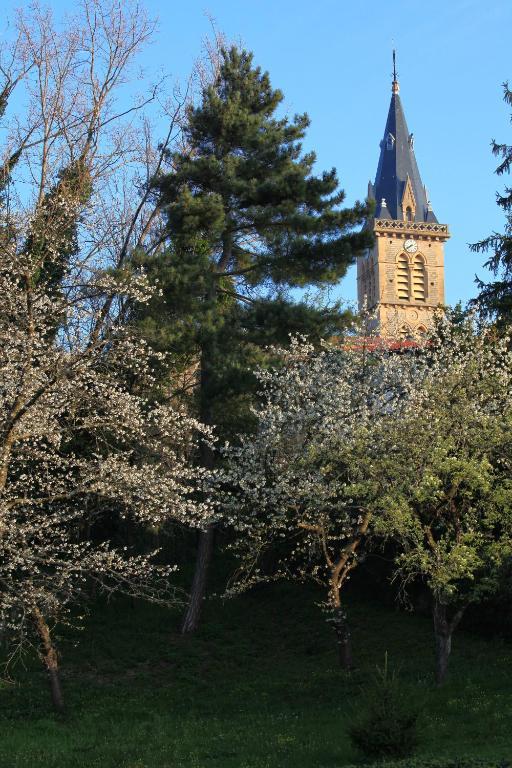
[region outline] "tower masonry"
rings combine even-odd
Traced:
[[[375,216],[368,224],[375,236],[375,246],[357,260],[358,299],[360,310],[364,306],[374,311],[379,333],[384,336],[411,338],[423,335],[432,323],[436,310],[444,304],[444,243],[450,237],[448,226],[438,222],[421,179],[414,153],[414,137],[408,130],[401,102],[397,77],[394,70],[391,101],[383,139],[380,146],[380,157],[375,182],[369,184],[368,197],[375,201]]]

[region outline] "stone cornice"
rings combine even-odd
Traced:
[[[409,235],[424,235],[428,237],[433,237],[437,239],[448,239],[450,236],[448,225],[432,222],[426,222],[406,221],[390,219],[375,219],[373,227],[375,232],[392,233],[399,237],[403,237]]]

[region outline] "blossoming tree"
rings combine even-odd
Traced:
[[[125,332],[117,317],[104,314],[104,297],[144,299],[148,292],[143,277],[122,278],[100,273],[67,270],[65,281],[55,291],[53,267],[59,266],[65,222],[76,217],[77,198],[62,192],[52,202],[51,226],[45,227],[44,249],[29,247],[34,222],[4,232],[0,250],[0,615],[4,633],[18,649],[34,640],[49,674],[54,707],[63,709],[57,652],[52,639],[52,626],[67,619],[72,604],[81,603],[92,581],[108,591],[120,591],[167,603],[174,596],[168,577],[173,568],[154,565],[152,556],[139,556],[116,550],[106,542],[95,543],[84,534],[84,523],[107,508],[144,525],[162,525],[174,521],[201,526],[208,522],[210,507],[201,491],[208,478],[204,470],[192,468],[187,459],[198,440],[210,438],[206,429],[169,405],[155,405],[145,400],[130,383],[134,381],[152,383],[146,347]]]
[[[342,589],[369,542],[392,539],[397,550],[395,575],[405,591],[412,581],[420,581],[431,594],[436,644],[436,678],[440,684],[445,678],[453,633],[468,605],[496,589],[501,568],[512,553],[512,485],[509,478],[512,459],[512,362],[507,339],[496,341],[489,329],[474,329],[471,320],[453,323],[444,318],[430,338],[420,345],[388,347],[375,340],[358,339],[341,349],[326,348],[320,353],[297,341],[288,353],[282,351],[279,368],[261,374],[263,403],[257,413],[259,428],[255,438],[242,438],[239,446],[226,448],[231,485],[230,521],[238,533],[234,545],[241,564],[231,589],[240,589],[265,579],[310,577],[327,586],[326,604],[336,629],[343,663],[351,664],[350,635],[342,601]],[[269,569],[264,557],[272,550],[273,567]]]
[[[414,357],[393,355],[386,344],[372,339],[349,343],[343,348],[326,347],[318,353],[308,343],[295,340],[288,351],[279,351],[279,367],[259,373],[262,386],[262,404],[257,413],[259,428],[256,435],[241,439],[240,445],[226,448],[229,465],[227,471],[231,489],[227,506],[231,523],[238,533],[233,547],[241,561],[232,590],[245,588],[262,580],[279,578],[314,579],[326,588],[325,605],[337,634],[341,663],[348,668],[352,663],[350,632],[342,597],[343,588],[360,560],[388,481],[387,459],[382,449],[387,423],[399,420],[408,390],[414,386]],[[273,551],[274,566],[269,572],[262,564],[268,551]]]

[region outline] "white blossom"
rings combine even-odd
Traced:
[[[173,522],[197,526],[205,525],[213,512],[207,493],[213,478],[203,469],[195,469],[190,459],[199,441],[212,439],[208,429],[170,405],[149,403],[140,393],[141,385],[153,382],[147,346],[120,326],[103,321],[89,296],[106,290],[119,296],[140,298],[140,285],[98,274],[83,282],[83,276],[77,276],[72,294],[62,290],[52,292],[40,277],[40,256],[6,242],[0,250],[0,511],[0,612],[5,630],[21,645],[30,638],[38,616],[43,622],[65,621],[70,605],[82,601],[86,585],[93,580],[106,590],[121,590],[156,600],[173,600],[170,576],[175,567],[155,565],[151,556],[132,556],[124,550],[115,550],[106,542],[92,544],[84,531],[104,509],[113,509],[143,526],[162,526]],[[45,263],[54,251],[51,228],[46,234]]]

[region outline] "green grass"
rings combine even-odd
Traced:
[[[51,715],[44,674],[35,663],[17,671],[17,684],[4,684],[0,691],[0,768],[221,768],[337,768],[357,760],[346,735],[346,727],[363,688],[371,684],[376,664],[381,664],[387,649],[391,666],[397,668],[411,699],[420,703],[422,711],[422,737],[419,755],[503,759],[512,756],[512,648],[498,640],[488,641],[461,633],[455,638],[450,678],[444,690],[434,689],[431,628],[428,619],[394,611],[374,603],[353,600],[350,609],[357,669],[348,676],[337,667],[333,636],[314,603],[318,596],[310,589],[282,585],[258,591],[231,602],[210,601],[202,628],[195,637],[183,639],[176,633],[177,615],[160,609],[126,602],[98,608],[79,637],[80,645],[61,644],[64,690],[70,712],[64,721]]]

